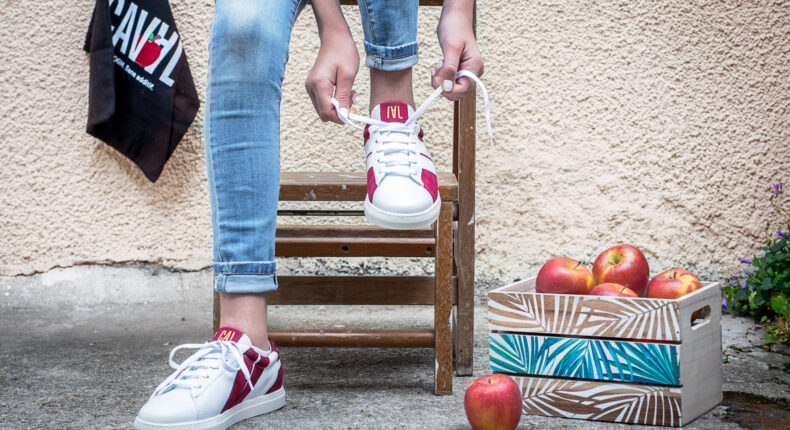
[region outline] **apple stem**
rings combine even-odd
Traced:
[[[628,288],[628,284],[627,284],[625,285],[624,285],[622,289],[619,292],[619,294],[622,294],[625,289]]]
[[[577,262],[577,264],[573,267],[574,269],[578,268],[581,264],[581,262]]]

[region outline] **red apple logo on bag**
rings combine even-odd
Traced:
[[[136,62],[143,67],[146,67],[154,63],[159,57],[161,53],[161,48],[157,41],[162,38],[158,35],[154,36],[153,31],[145,42],[136,58]],[[138,41],[138,45],[144,36],[145,35],[141,35]]]

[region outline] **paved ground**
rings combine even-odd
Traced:
[[[103,300],[86,300],[77,296],[86,289],[60,279],[55,280],[39,277],[0,279],[0,429],[61,428],[130,428],[137,411],[156,385],[170,372],[166,356],[175,344],[205,341],[210,334],[210,295],[190,283],[185,274],[167,273],[160,275],[160,285],[181,282],[176,290],[150,296],[150,302],[129,300],[102,290]],[[283,410],[238,424],[235,429],[272,428],[304,429],[311,428],[468,428],[463,409],[463,394],[472,377],[454,377],[454,395],[439,397],[432,394],[433,359],[431,350],[347,349],[290,349],[282,349],[286,372],[287,405]],[[749,320],[729,317],[724,320],[725,353],[730,363],[723,364],[726,392],[751,393],[774,399],[790,400],[790,375],[780,369],[789,356],[760,348],[760,333]],[[412,310],[396,307],[359,308],[355,307],[272,307],[270,318],[271,326],[375,327],[382,322],[399,327],[429,327],[432,317],[429,307]],[[639,428],[523,415],[522,428]],[[487,374],[486,314],[481,302],[476,311],[475,378]],[[689,428],[739,428],[734,421],[743,408],[733,415],[722,405],[692,423]],[[779,416],[772,421],[780,428],[790,425],[782,411],[786,404],[780,402]]]

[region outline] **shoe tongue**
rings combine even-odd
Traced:
[[[230,327],[221,327],[217,332],[212,340],[213,341],[230,341],[235,342],[240,346],[241,351],[245,351],[252,346],[251,341],[247,335],[240,331]]]
[[[371,113],[371,118],[379,120],[383,122],[396,122],[405,123],[414,112],[413,108],[408,104],[400,102],[385,102],[374,107]]]

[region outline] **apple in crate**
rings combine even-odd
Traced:
[[[652,298],[671,299],[676,299],[701,288],[701,284],[698,278],[688,271],[681,269],[672,269],[655,276],[647,286],[646,297]]]
[[[469,422],[475,430],[511,430],[517,428],[522,412],[522,397],[520,389],[513,379],[503,374],[493,374],[475,380],[467,387],[464,399],[464,407]]]
[[[541,293],[570,294],[586,294],[594,287],[594,281],[593,274],[583,265],[579,261],[564,257],[555,257],[544,264],[537,275],[536,282],[536,292]]]
[[[589,295],[604,296],[627,297],[640,297],[635,292],[626,286],[614,283],[604,283],[596,286],[589,292]]]
[[[604,283],[614,283],[624,285],[628,287],[639,295],[643,295],[644,289],[648,282],[649,278],[649,270],[648,263],[644,256],[636,247],[629,245],[618,245],[602,252],[596,259],[594,263],[592,272],[594,276],[596,285]]]

